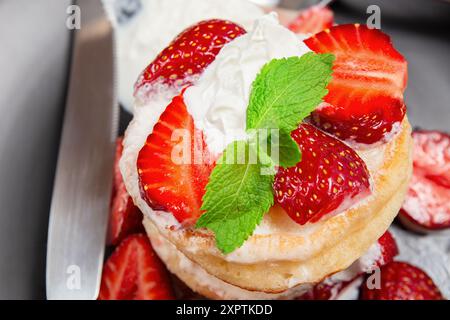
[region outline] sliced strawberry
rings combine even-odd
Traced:
[[[429,179],[427,179],[422,170],[414,167],[414,171],[405,200],[400,211],[399,218],[405,226],[419,232],[444,229],[450,227],[450,189],[442,186]]]
[[[333,24],[333,12],[329,8],[325,6],[315,5],[303,11],[289,24],[288,28],[292,31],[296,33],[303,34],[314,34],[326,29],[331,28]]]
[[[439,184],[450,189],[450,135],[437,131],[430,131],[420,130],[413,133],[414,149],[413,160],[415,168],[423,169],[426,178],[430,179]]]
[[[280,168],[275,178],[274,187],[276,201],[282,206],[293,220],[300,224],[317,221],[324,215],[338,209],[343,211],[357,200],[370,194],[369,173],[364,162],[355,151],[340,141],[328,135],[311,125],[306,123],[301,125],[290,134],[298,144],[302,153],[302,160],[294,167],[285,169]]]
[[[398,253],[399,253],[397,244],[394,238],[390,232],[386,231],[378,240],[378,244],[380,245],[381,252],[381,256],[376,262],[376,266],[380,267],[389,263],[393,261],[394,257],[398,255]]]
[[[186,29],[177,36],[155,59],[143,72],[138,79],[135,85],[135,95],[142,86],[151,92],[158,89],[157,85],[162,84],[173,86],[179,89],[191,83],[194,76],[201,74],[204,69],[211,63],[224,45],[246,32],[243,28],[232,22],[224,20],[214,19],[203,21]]]
[[[174,299],[174,295],[172,289],[168,273],[164,265],[155,253],[147,237],[142,234],[128,236],[116,249],[108,259],[104,265],[99,296],[99,300],[163,300]]]
[[[413,159],[413,174],[406,197],[399,215],[400,221],[407,227],[415,231],[423,232],[448,228],[450,227],[450,136],[444,133],[433,131],[418,131],[413,133],[414,148]]]
[[[391,262],[381,268],[380,274],[381,278],[379,289],[373,288],[369,288],[370,281],[364,281],[362,287],[361,298],[364,300],[442,300],[443,297],[439,290],[430,277],[422,270],[414,266],[404,262]]]
[[[182,95],[179,95],[172,100],[160,117],[152,132],[148,137],[146,143],[139,153],[137,163],[141,193],[144,200],[153,208],[157,210],[171,211],[177,220],[187,224],[194,223],[202,213],[200,209],[206,186],[213,166],[202,132],[196,129],[192,117],[187,111]]]
[[[333,53],[336,57],[333,67],[332,80],[328,86],[329,93],[324,98],[325,103],[320,106],[313,114],[313,120],[318,126],[342,139],[353,140],[360,143],[374,143],[385,137],[386,134],[392,130],[394,124],[401,121],[404,117],[406,108],[403,99],[403,93],[405,89],[407,80],[407,64],[404,58],[392,45],[390,38],[379,30],[369,29],[362,24],[335,26],[328,30],[323,31],[305,40],[306,45],[316,53]]]
[[[129,235],[143,230],[142,221],[142,213],[134,204],[132,199],[126,189],[119,167],[119,162],[123,149],[123,138],[121,137],[117,139],[116,146],[116,153],[114,167],[113,192],[110,215],[109,219],[108,238],[107,243],[111,245],[117,245],[124,238]]]
[[[401,121],[406,113],[406,105],[401,105],[398,109],[392,108],[391,110],[377,111],[361,116],[352,115],[347,119],[343,119],[338,109],[328,104],[324,103],[312,114],[313,123],[328,132],[344,140],[354,141],[360,143],[371,144],[379,141],[386,137],[392,130],[394,124]]]

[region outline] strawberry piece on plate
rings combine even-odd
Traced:
[[[168,273],[164,265],[155,253],[147,237],[142,234],[136,234],[128,237],[119,245],[105,263],[103,270],[99,296],[99,300],[165,300],[174,299],[174,295]]]
[[[299,34],[314,34],[326,29],[331,28],[333,24],[333,12],[329,8],[325,6],[315,5],[305,10],[300,12],[298,16],[289,24],[288,28],[292,31]]]
[[[399,214],[399,219],[406,227],[419,232],[426,232],[434,230],[442,230],[450,227],[450,189],[442,186],[436,183],[432,180],[426,178],[420,169],[414,167],[414,172],[410,182],[409,188],[406,197]]]
[[[114,167],[113,190],[112,195],[111,210],[109,220],[107,243],[111,245],[117,245],[124,238],[129,235],[143,230],[142,221],[142,214],[138,208],[134,204],[132,199],[127,191],[119,168],[119,162],[123,149],[123,138],[121,137],[117,139],[116,146],[116,153]]]
[[[380,267],[389,263],[393,261],[394,257],[398,255],[399,252],[397,244],[394,238],[390,232],[386,231],[378,240],[378,244],[380,245],[381,253],[381,257],[376,262],[376,266]]]
[[[414,167],[423,169],[426,177],[443,186],[450,188],[450,136],[449,134],[437,131],[431,131],[420,130],[413,132],[414,149],[413,156]]]
[[[444,229],[450,227],[450,136],[444,133],[433,131],[417,131],[413,133],[414,148],[413,157],[413,174],[405,200],[399,214],[400,221],[407,227],[415,231],[422,232]]]
[[[200,209],[207,182],[214,165],[201,131],[195,128],[192,116],[188,112],[181,94],[172,100],[160,117],[152,132],[138,155],[137,164],[141,193],[144,200],[155,210],[162,210],[171,212],[178,221],[187,224],[194,223],[202,213]]]
[[[431,278],[422,270],[408,263],[394,261],[382,267],[380,273],[381,278],[379,289],[375,288],[369,288],[369,284],[365,281],[363,282],[361,296],[362,300],[442,300],[443,296]]]
[[[274,185],[275,199],[294,221],[300,224],[317,221],[323,216],[335,210],[343,211],[356,201],[370,194],[369,172],[364,162],[355,151],[343,143],[309,124],[304,123],[291,133],[292,138],[297,142],[302,153],[302,159],[296,166],[289,168],[280,168],[275,177]]]
[[[224,20],[215,19],[203,21],[186,29],[177,36],[168,47],[161,52],[149,66],[147,66],[138,79],[135,85],[135,95],[140,88],[145,86],[147,92],[157,91],[159,86],[162,84],[175,87],[180,90],[183,86],[191,84],[195,76],[198,76],[215,58],[224,45],[246,32],[243,28],[232,22]]]
[[[402,121],[406,112],[403,96],[407,80],[407,63],[403,56],[394,48],[389,37],[377,29],[370,29],[362,25],[355,24],[353,25],[340,25],[321,32],[305,40],[306,45],[316,53],[333,53],[336,58],[333,67],[332,81],[328,85],[328,94],[324,97],[324,101],[313,114],[313,120],[318,126],[342,139],[352,140],[359,143],[371,144],[384,138],[386,134],[392,131],[394,124]]]

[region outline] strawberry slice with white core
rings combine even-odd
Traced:
[[[105,263],[103,270],[100,291],[98,299],[101,300],[169,300],[174,299],[174,294],[171,285],[169,275],[164,265],[155,253],[147,237],[142,234],[128,236],[115,250]]]
[[[149,135],[145,144],[138,154],[137,164],[141,194],[144,200],[155,210],[162,210],[171,212],[178,221],[187,224],[193,224],[202,213],[200,209],[207,182],[214,165],[201,131],[195,128],[192,116],[188,113],[182,94],[174,98],[161,115],[151,134]]]
[[[131,197],[127,191],[119,167],[119,161],[122,155],[123,147],[123,137],[119,137],[116,142],[116,151],[114,167],[114,172],[113,187],[111,209],[109,220],[107,243],[111,245],[117,245],[124,238],[130,234],[143,231],[142,219],[143,217],[141,211],[135,206]]]
[[[444,133],[433,131],[418,131],[413,133],[414,148],[413,157],[413,174],[405,200],[400,211],[399,217],[402,223],[407,227],[415,231],[422,232],[444,229],[450,227],[450,136]]]
[[[326,29],[332,27],[333,23],[333,12],[328,7],[324,6],[317,5],[309,8],[300,12],[300,13],[288,26],[289,29],[294,32],[300,34],[314,34]]]
[[[309,38],[304,41],[309,48],[317,53],[331,53],[335,55],[336,59],[333,65],[332,80],[327,87],[329,92],[324,98],[325,103],[320,106],[313,114],[313,120],[318,126],[342,139],[346,139],[361,143],[371,144],[384,138],[392,129],[395,123],[401,122],[404,117],[406,110],[403,98],[403,93],[406,87],[407,77],[407,63],[403,56],[394,48],[389,37],[381,31],[357,24],[351,24],[332,27]]]
[[[446,133],[435,131],[418,130],[412,133],[414,144],[413,161],[414,167],[423,169],[426,177],[445,187],[450,188],[450,135]]]
[[[292,138],[297,142],[302,153],[302,159],[296,166],[289,168],[280,168],[275,177],[274,186],[275,199],[294,221],[300,224],[317,221],[323,216],[337,210],[343,211],[357,201],[370,194],[369,172],[364,162],[355,151],[343,143],[309,124],[304,123],[291,133]]]
[[[159,91],[161,85],[171,86],[180,89],[185,86],[191,84],[194,78],[202,73],[205,68],[214,60],[216,56],[225,44],[233,40],[246,32],[243,28],[232,22],[225,20],[214,19],[203,21],[186,29],[177,36],[155,59],[142,73],[139,77],[135,85],[135,96],[141,88],[145,88],[145,94],[151,94]]]
[[[381,278],[380,288],[369,288],[368,281],[364,281],[362,287],[361,298],[364,300],[442,300],[443,297],[440,291],[431,278],[421,269],[405,262],[391,262],[381,268],[380,274]]]
[[[414,168],[414,172],[410,182],[409,188],[406,197],[399,214],[400,221],[407,227],[415,231],[422,232],[445,229],[450,227],[450,189],[442,186],[427,178],[422,170],[418,168]]]

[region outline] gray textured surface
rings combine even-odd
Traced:
[[[67,69],[69,57],[69,33],[65,26],[66,9],[69,1],[63,0],[9,0],[0,2],[0,40],[1,44],[0,63],[0,111],[2,115],[0,122],[0,299],[18,299],[43,298],[45,293],[45,247],[47,235],[47,223],[62,114],[64,109]]]

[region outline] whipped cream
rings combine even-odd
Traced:
[[[154,0],[141,1],[140,9],[135,12],[134,16],[125,22],[121,22],[117,9],[111,1],[103,0],[116,29],[116,39],[118,62],[119,100],[128,111],[132,112],[133,100],[133,85],[142,71],[181,31],[199,21],[214,18],[231,20],[247,29],[252,27],[254,20],[264,14],[261,8],[245,0],[172,0],[168,1]]]
[[[271,13],[256,20],[254,27],[250,32],[225,45],[212,63],[208,66],[195,85],[185,91],[184,98],[187,108],[194,120],[195,125],[204,132],[209,150],[214,154],[220,154],[229,143],[246,137],[246,112],[253,81],[263,66],[273,59],[277,59],[303,55],[311,50],[303,42],[299,40],[298,36],[280,24],[276,13]]]

